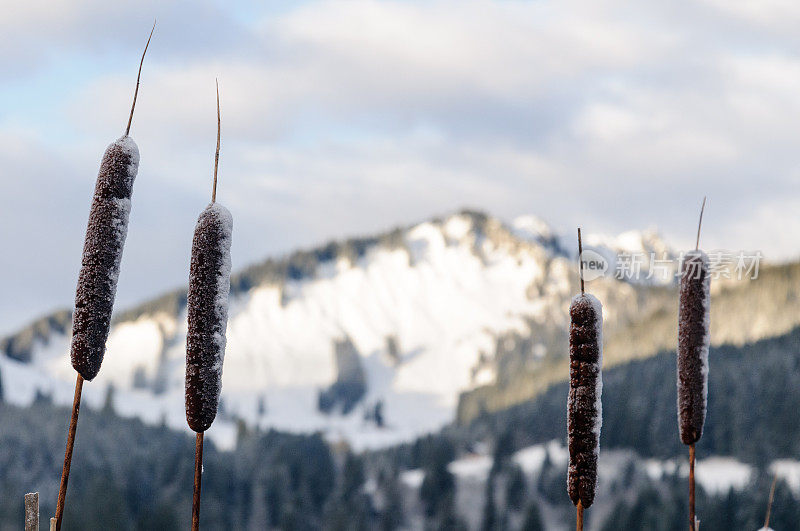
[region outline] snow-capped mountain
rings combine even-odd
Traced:
[[[436,429],[453,420],[462,393],[495,385],[517,370],[508,353],[526,347],[518,356],[528,372],[563,364],[568,303],[578,286],[573,236],[561,238],[544,222],[528,215],[509,224],[480,213],[464,212],[374,237],[330,245],[251,267],[233,278],[220,415],[208,434],[222,445],[234,444],[237,419],[253,425],[296,431],[323,430],[330,438],[345,438],[359,448],[392,444]],[[107,344],[107,352],[99,376],[83,388],[89,406],[102,404],[112,386],[116,412],[184,428],[185,291],[178,291],[117,316]],[[0,344],[0,374],[7,401],[28,404],[38,393],[50,395],[57,403],[70,404],[75,374],[69,362],[69,312],[50,315]],[[613,330],[638,319],[643,315],[636,284],[606,278],[591,285],[602,299],[620,303],[606,305],[606,324]],[[584,241],[606,257],[630,251],[674,255],[654,232],[630,233],[615,238],[589,234]],[[518,399],[532,396],[526,390]]]

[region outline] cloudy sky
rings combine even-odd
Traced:
[[[709,195],[703,240],[708,248],[759,249],[775,260],[800,255],[800,35],[800,4],[789,0],[660,0],[646,3],[609,0],[286,1],[258,2],[57,0],[24,2],[3,1],[0,23],[0,164],[0,243],[3,247],[0,334],[41,313],[72,302],[90,199],[102,151],[124,131],[141,50],[154,18],[159,21],[146,59],[132,134],[142,157],[117,303],[121,308],[185,282],[194,218],[209,200],[215,135],[214,76],[220,77],[223,128],[219,197],[235,214],[234,262],[238,266],[335,237],[369,233],[470,206],[507,219],[534,213],[566,233],[579,223],[589,231],[615,232],[656,226],[674,245],[690,245],[702,196]]]

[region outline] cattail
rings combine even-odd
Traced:
[[[696,249],[686,253],[681,264],[678,321],[677,375],[677,401],[680,439],[682,443],[689,446],[689,495],[690,529],[695,530],[697,525],[695,510],[695,444],[702,436],[707,407],[710,306],[710,280],[708,256],[699,249],[700,232],[706,199],[703,198],[697,233]]]
[[[86,233],[82,262],[76,293],[72,332],[71,359],[74,369],[86,380],[91,381],[98,374],[104,356],[119,273],[123,248],[126,237],[134,180],[138,171],[139,155],[137,145],[130,136],[125,135],[111,144],[105,152],[97,180]]]
[[[701,250],[686,252],[681,268],[679,308],[678,356],[677,360],[679,428],[681,441],[686,445],[694,444],[701,438],[706,414],[709,342],[709,321],[710,281],[708,256]]]
[[[103,156],[92,201],[77,288],[73,317],[71,351],[71,362],[78,374],[76,384],[55,518],[56,529],[60,530],[61,526],[83,384],[84,379],[92,381],[99,372],[104,355],[115,297],[123,248],[126,237],[133,185],[138,171],[139,157],[138,147],[129,134],[136,102],[144,58],[155,27],[154,23],[140,61],[133,101],[124,135],[108,146]]]
[[[585,293],[581,262],[580,267],[581,293],[573,298],[570,307],[570,386],[568,400],[568,432],[569,462],[567,487],[569,496],[578,509],[578,529],[582,529],[584,509],[593,504],[597,480],[597,468],[602,417],[602,305],[596,297]],[[579,228],[579,261],[582,249]]]
[[[193,239],[189,286],[187,302],[188,310],[187,354],[186,363],[186,414],[189,427],[196,432],[206,431],[211,425],[216,415],[221,386],[222,366],[225,352],[228,303],[231,264],[230,255],[232,220],[230,212],[223,206],[216,202],[209,205],[201,214],[197,222]]]
[[[231,265],[230,252],[233,222],[230,212],[216,201],[216,190],[220,143],[220,121],[219,91],[217,86],[217,142],[211,204],[201,213],[196,225],[193,241],[187,302],[188,310],[188,320],[185,395],[187,422],[191,429],[196,432],[195,465],[192,519],[192,530],[199,530],[199,517],[203,443],[204,432],[211,426],[216,416],[221,388],[221,377],[225,350]]]

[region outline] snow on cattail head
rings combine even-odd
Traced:
[[[221,376],[225,350],[231,265],[230,254],[233,221],[230,212],[218,203],[212,203],[200,214],[193,238],[188,295],[187,299],[188,321],[185,393],[187,422],[192,430],[201,433],[210,427],[216,415],[221,386]]]
[[[569,309],[571,321],[569,333],[570,351],[570,384],[568,400],[568,417],[567,421],[568,435],[569,461],[567,488],[570,499],[576,505],[587,508],[593,503],[597,481],[597,465],[599,453],[599,442],[602,420],[602,405],[601,401],[602,387],[602,306],[599,300],[593,296],[582,292],[573,298]]]
[[[85,380],[91,380],[98,374],[104,357],[106,340],[108,336],[124,244],[126,239],[133,184],[138,171],[139,153],[136,143],[128,136],[123,136],[108,146],[102,160],[91,206],[76,294],[71,351],[71,360],[74,368]]]
[[[687,252],[681,266],[679,305],[678,355],[677,361],[678,410],[680,437],[682,442],[687,445],[697,442],[702,436],[707,404],[710,302],[710,281],[708,256],[702,251],[697,250]]]

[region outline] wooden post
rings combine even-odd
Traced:
[[[24,495],[25,515],[25,531],[39,531],[39,492],[29,493]]]

